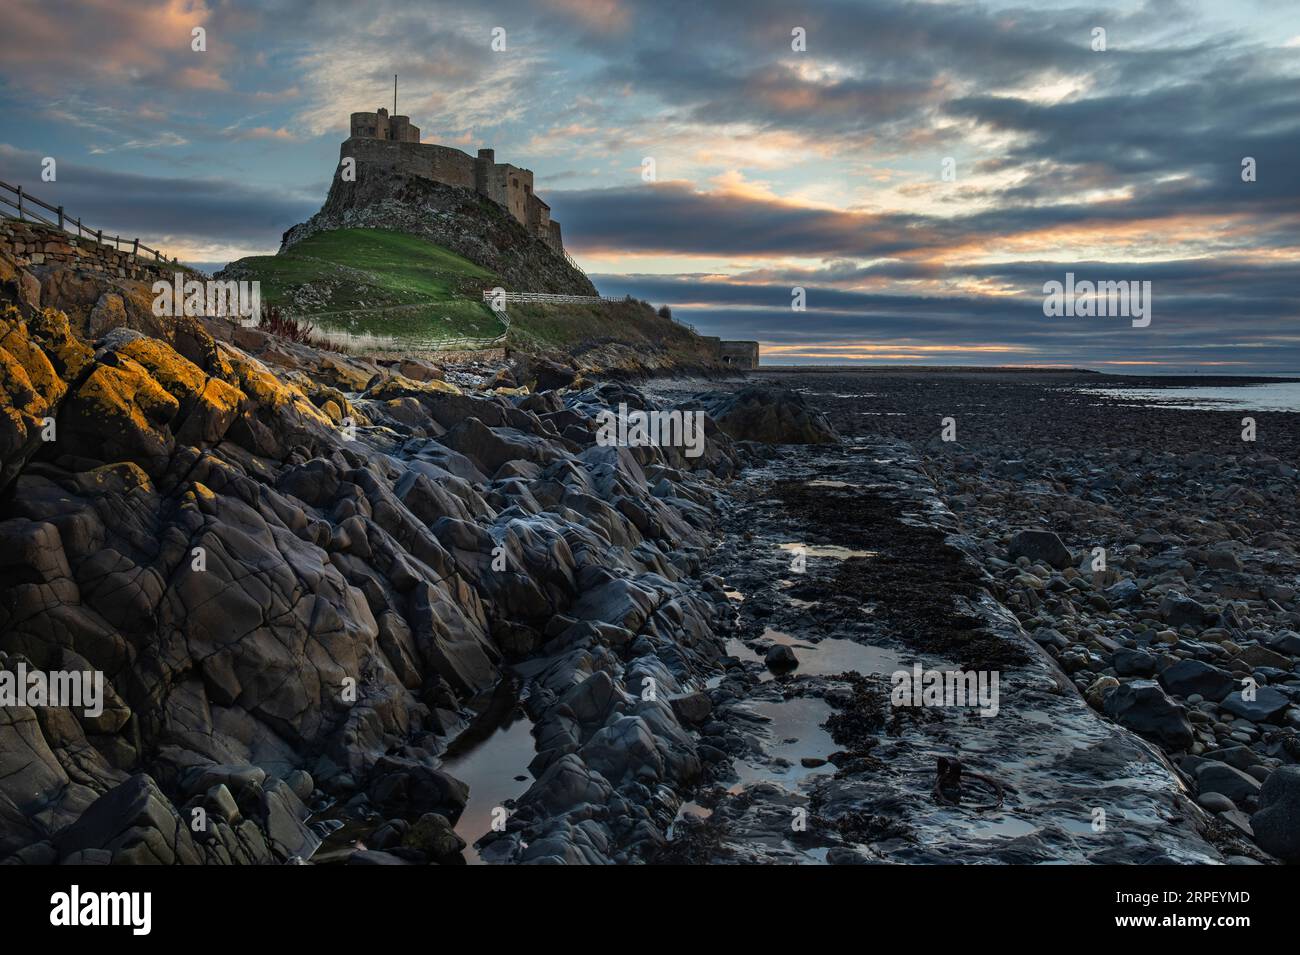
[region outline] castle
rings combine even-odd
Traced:
[[[387,167],[395,171],[473,190],[502,206],[534,236],[546,242],[558,251],[563,251],[560,223],[550,218],[550,207],[533,192],[533,172],[510,164],[496,163],[494,149],[479,149],[476,158],[452,147],[421,143],[419,128],[412,125],[408,116],[390,114],[380,107],[376,112],[355,112],[350,116],[350,137],[341,144],[340,157]]]

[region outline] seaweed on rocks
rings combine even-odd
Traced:
[[[873,556],[843,559],[829,584],[816,583],[803,585],[804,592],[816,590],[833,602],[838,597],[848,599],[848,613],[854,605],[872,604],[881,623],[889,626],[912,648],[958,661],[963,669],[1003,669],[1026,662],[1030,657],[1020,646],[987,630],[981,620],[958,609],[956,598],[975,599],[984,591],[979,569],[936,528],[906,523],[899,518],[899,500],[865,488],[812,485],[804,481],[789,480],[778,483],[774,491],[792,518],[834,544],[873,551]]]
[[[866,810],[851,810],[833,818],[815,814],[810,819],[820,830],[836,832],[846,843],[867,844],[893,839],[915,842],[917,838],[913,830],[903,821],[895,817]]]
[[[896,736],[903,715],[921,711],[890,706],[888,684],[881,678],[852,672],[839,675],[836,679],[849,685],[848,693],[828,693],[826,699],[837,711],[830,716],[825,725],[835,743],[849,748],[852,754],[866,753],[878,743],[876,735],[883,731]]]

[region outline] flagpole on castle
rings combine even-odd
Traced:
[[[394,102],[393,115],[397,115],[397,73],[394,76]]]

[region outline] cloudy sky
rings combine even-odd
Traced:
[[[765,361],[1077,365],[1112,371],[1300,373],[1300,3],[1295,0],[1053,0],[918,2],[887,0],[463,0],[459,2],[7,0],[0,40],[0,176],[115,232],[134,235],[203,267],[277,249],[281,232],[315,212],[325,196],[351,112],[391,105],[393,72],[400,73],[399,112],[409,114],[427,142],[497,149],[497,159],[531,167],[572,252],[604,292],[665,302],[703,333],[761,340]],[[1081,279],[1152,282],[1152,324],[1142,329],[1121,318],[1045,318],[1042,286],[1070,272]],[[43,158],[55,158],[57,182],[41,182]],[[191,50],[194,27],[206,30],[207,51]],[[791,310],[793,288],[805,289],[806,311]],[[1255,159],[1256,181],[1243,182],[1243,158]],[[505,29],[505,51],[491,49],[496,27]]]

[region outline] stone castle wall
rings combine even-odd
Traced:
[[[563,246],[560,224],[550,218],[550,207],[533,193],[533,171],[505,163],[496,163],[493,149],[480,149],[476,158],[452,147],[419,142],[419,128],[409,124],[409,117],[388,115],[385,109],[372,113],[352,113],[350,125],[351,136],[340,146],[340,159],[348,158],[388,168],[396,172],[474,190],[502,206],[533,235],[562,252]]]
[[[350,157],[359,162],[367,162],[388,167],[403,174],[418,176],[470,189],[475,189],[475,160],[460,150],[438,145],[353,137],[343,142],[340,152],[340,159]]]
[[[508,164],[494,164],[489,175],[487,195],[499,204],[505,206],[514,218],[525,226],[529,226],[529,200],[532,196],[533,174],[530,170],[524,169]]]

